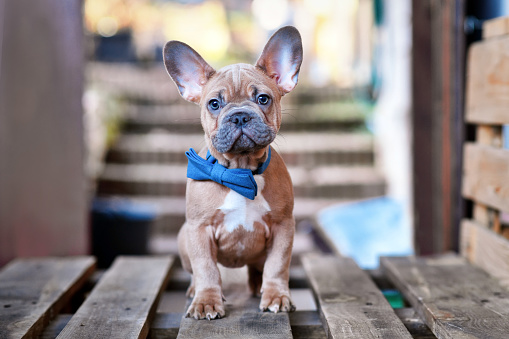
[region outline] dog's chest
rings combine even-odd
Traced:
[[[218,244],[219,256],[229,262],[223,263],[229,266],[240,266],[244,264],[243,260],[248,260],[257,256],[265,250],[265,243],[270,233],[269,225],[266,223],[267,215],[271,210],[270,206],[261,193],[265,184],[263,176],[257,175],[254,177],[258,187],[258,194],[253,201],[248,199],[233,191],[229,192],[222,205],[218,208],[224,215],[223,222],[217,227],[215,236]]]

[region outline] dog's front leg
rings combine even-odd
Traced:
[[[193,275],[194,293],[194,297],[192,302],[186,313],[186,317],[192,317],[196,319],[214,319],[223,317],[225,314],[221,286],[221,279],[219,270],[217,266],[217,246],[214,240],[214,233],[211,226],[196,226],[189,224],[183,233],[184,241],[191,266]]]
[[[268,245],[267,251],[267,258],[264,266],[262,288],[261,287],[262,296],[260,306],[261,311],[269,310],[276,313],[280,311],[290,312],[296,310],[291,300],[289,288],[289,269],[291,258],[295,226],[295,221],[292,217],[277,225],[272,225],[271,234]]]

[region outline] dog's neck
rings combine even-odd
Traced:
[[[209,147],[209,150],[212,156],[217,159],[220,164],[225,167],[231,169],[241,168],[244,169],[250,169],[251,171],[255,171],[262,164],[267,160],[268,155],[268,151],[270,146],[265,147],[265,148],[252,152],[246,154],[224,153],[220,153],[216,151],[213,147]]]

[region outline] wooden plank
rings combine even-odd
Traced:
[[[91,257],[70,257],[66,258],[17,259],[6,266],[0,273],[0,338],[34,338],[40,335],[45,327],[50,321],[66,304],[75,292],[80,289],[91,275],[95,267],[95,260]]]
[[[487,39],[495,37],[498,37],[509,34],[509,17],[501,17],[499,18],[492,19],[483,23],[483,39]]]
[[[498,209],[502,211],[509,212],[509,150],[495,148],[487,146],[470,143],[466,143],[464,150],[464,167],[463,190],[463,195],[468,198],[481,203]]]
[[[359,268],[352,259],[320,254],[311,253],[303,256],[302,261],[319,304],[322,319],[328,338],[411,338],[411,336],[380,291],[366,273]]]
[[[469,51],[468,59],[466,99],[466,121],[471,123],[490,124],[500,125],[503,124],[509,124],[509,114],[507,114],[507,107],[509,107],[509,36],[505,36],[497,39],[492,39],[472,44]]]
[[[116,259],[112,266],[104,275],[92,292],[57,338],[79,339],[84,338],[145,338],[149,330],[149,325],[154,316],[158,300],[169,279],[169,272],[174,260],[172,256],[166,257],[120,257]]]
[[[474,221],[468,220],[463,220],[461,227],[461,254],[465,257],[472,263],[480,267],[493,276],[499,279],[504,286],[509,287],[509,240],[502,237],[487,229]]]
[[[292,338],[291,328],[288,313],[284,312],[275,314],[270,312],[261,312],[259,309],[260,298],[251,297],[247,287],[247,271],[246,267],[239,269],[227,269],[221,266],[220,269],[223,285],[223,292],[227,301],[225,303],[226,316],[221,319],[217,319],[210,321],[200,320],[196,320],[192,318],[182,318],[180,329],[178,336],[179,339],[192,338],[232,338],[243,339],[247,338],[260,339],[272,338],[277,339]]]
[[[402,293],[438,338],[506,338],[509,331],[509,291],[505,290],[495,279],[489,277],[487,273],[467,263],[466,259],[453,255],[447,255],[442,257],[428,258],[402,257],[398,258],[382,258],[381,263],[389,278]]]
[[[412,81],[412,91],[413,103],[411,120],[413,129],[412,155],[413,171],[414,242],[415,252],[421,255],[427,255],[457,248],[457,235],[459,222],[461,215],[461,184],[460,180],[463,133],[464,54],[465,36],[463,29],[465,1],[413,0],[412,5]]]
[[[435,88],[440,88],[434,75],[433,68],[440,64],[433,61],[433,55],[437,54],[431,31],[432,23],[432,17],[430,1],[412,0],[412,41],[417,42],[412,45],[412,76],[412,128],[413,132],[412,159],[413,193],[413,207],[415,211],[414,241],[417,254],[428,254],[436,252],[440,245],[437,240],[440,236],[436,215],[434,201],[441,200],[441,196],[435,193],[433,184],[436,176],[435,163],[440,157],[430,142],[439,133],[434,129],[438,126],[433,124],[433,120],[441,120],[434,117],[435,97]]]

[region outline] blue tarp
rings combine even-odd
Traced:
[[[318,215],[318,221],[326,233],[343,255],[352,257],[362,269],[373,269],[379,266],[379,256],[392,256],[399,255],[404,256],[413,254],[411,226],[404,219],[403,205],[390,197],[381,197],[353,203],[332,206],[321,211]]]

